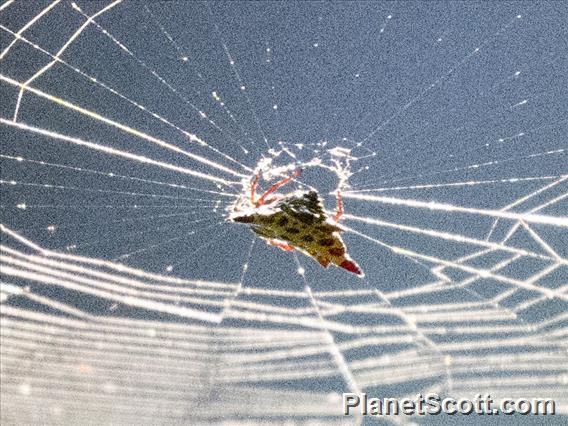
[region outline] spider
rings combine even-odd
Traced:
[[[323,267],[327,268],[329,264],[333,264],[361,277],[364,275],[357,263],[352,260],[347,253],[346,247],[339,234],[342,230],[337,224],[343,214],[343,206],[341,194],[337,191],[337,205],[335,214],[330,220],[327,216],[317,192],[312,190],[284,195],[275,194],[278,190],[300,175],[301,171],[297,169],[294,173],[272,185],[258,199],[256,192],[260,178],[260,173],[254,176],[251,183],[250,199],[251,209],[244,213],[236,209],[231,220],[241,223],[250,224],[252,231],[258,235],[270,245],[285,251],[297,250],[314,259]]]

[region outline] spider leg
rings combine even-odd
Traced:
[[[293,251],[294,249],[294,247],[289,244],[273,240],[268,240],[268,244],[272,246],[277,247],[284,251]]]
[[[332,219],[336,222],[340,220],[343,214],[343,204],[341,195],[340,191],[337,191],[337,203],[336,212]]]
[[[268,196],[279,189],[281,187],[285,185],[291,181],[291,180],[300,175],[301,171],[302,170],[298,169],[291,175],[287,177],[276,183],[266,190],[262,195],[254,204],[258,207],[264,205]]]
[[[256,204],[255,198],[256,190],[260,176],[260,173],[259,173],[253,178],[252,182],[251,187],[250,199],[252,203],[252,204]]]

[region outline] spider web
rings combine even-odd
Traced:
[[[359,423],[362,418],[342,416],[341,393],[349,391],[390,398],[433,392],[458,398],[488,393],[493,397],[555,398],[559,414],[567,413],[566,332],[567,269],[566,70],[566,6],[560,3],[503,3],[476,8],[467,4],[360,4],[347,11],[341,4],[213,3],[57,2],[5,2],[0,5],[2,165],[1,401],[2,423],[99,423],[264,422]],[[331,211],[338,188],[345,202],[342,237],[366,275],[363,280],[335,268],[323,269],[310,258],[269,247],[246,228],[227,219],[259,168],[268,182],[298,167],[306,170],[293,186],[316,188]],[[384,421],[402,423],[409,419],[390,417]]]

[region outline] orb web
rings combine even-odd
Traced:
[[[566,340],[567,262],[565,239],[567,226],[566,112],[566,40],[558,33],[568,13],[561,3],[487,5],[475,10],[466,5],[408,8],[404,3],[362,4],[347,12],[336,3],[312,5],[246,4],[241,11],[229,3],[166,3],[159,7],[131,2],[7,2],[0,4],[2,165],[1,414],[4,423],[85,423],[96,417],[101,423],[142,423],[273,422],[353,423],[362,419],[342,416],[341,395],[345,391],[392,397],[432,392],[457,398],[489,393],[492,397],[555,398],[559,415],[567,412]],[[299,253],[285,253],[267,245],[228,217],[259,172],[267,182],[300,168],[305,172],[295,185],[300,189],[316,188],[331,211],[337,190],[345,200],[344,239],[367,275],[361,280],[336,269],[325,270]],[[389,417],[384,422],[403,423],[414,419]],[[263,15],[272,25],[253,25]]]

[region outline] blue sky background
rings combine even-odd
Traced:
[[[62,54],[63,61],[35,80],[31,86],[231,168],[235,164],[189,141],[186,137],[100,85],[94,84],[76,71],[74,67],[253,169],[267,151],[264,136],[272,148],[279,142],[351,147],[361,141],[360,154],[376,153],[354,163],[350,189],[376,188],[534,177],[556,177],[567,173],[568,95],[568,7],[562,2],[398,2],[123,2],[99,17]],[[410,259],[347,231],[342,235],[350,253],[367,274],[364,281],[336,268],[325,270],[301,253],[297,258],[307,273],[299,275],[295,257],[257,240],[246,226],[226,221],[225,203],[212,210],[213,204],[230,198],[89,172],[85,169],[217,191],[216,184],[100,153],[4,125],[2,129],[2,180],[32,184],[2,185],[2,223],[45,248],[112,260],[155,273],[275,290],[302,291],[307,284],[313,291],[377,289],[383,294],[419,287],[436,279],[430,270],[432,263]],[[19,109],[19,122],[225,178],[230,176],[26,92]],[[346,198],[344,207],[349,214],[484,240],[493,223],[492,217],[431,211]],[[445,203],[495,211],[553,181],[541,180],[381,192],[374,195]],[[477,247],[346,220],[345,225],[390,245],[450,261],[475,251]],[[64,1],[22,35],[54,54],[86,18]],[[482,278],[469,287],[393,300],[396,307],[489,300],[508,287],[494,280]],[[1,63],[2,74],[23,83],[51,59],[27,43],[18,41]],[[38,293],[98,315],[108,315],[108,302],[39,283],[32,286]],[[49,3],[21,2],[0,11],[0,24],[16,32]],[[277,388],[341,392],[346,384],[338,377],[271,383]],[[518,321],[538,323],[566,311],[565,302],[554,298],[521,313]],[[542,262],[525,256],[501,271],[507,276],[524,281],[544,267]],[[341,323],[391,326],[400,324],[394,316],[347,313],[333,317]],[[565,258],[567,253],[565,228],[534,225],[541,238]],[[319,189],[328,209],[333,210],[333,176],[309,169],[305,178]],[[185,321],[172,315],[118,305],[112,315],[172,322]],[[18,89],[1,81],[1,118],[12,119]],[[345,353],[348,362],[403,348],[370,345]],[[518,207],[525,212],[567,191],[565,182]],[[543,252],[531,235],[521,231],[509,241],[513,247]],[[568,280],[565,264],[539,282],[555,290]],[[419,378],[402,387],[376,387],[382,392],[402,393],[429,385]],[[242,294],[238,300],[289,306],[289,300]],[[477,268],[490,268],[505,257],[501,252],[471,262]],[[566,217],[566,198],[538,213]],[[522,289],[503,304],[506,309],[535,296]],[[265,328],[269,325],[227,318],[223,326]],[[491,241],[503,239],[513,222],[500,220]],[[109,3],[80,2],[83,13],[91,16]],[[42,311],[49,309],[15,297],[12,304]],[[470,275],[457,269],[446,271],[453,280],[465,279]],[[2,51],[13,38],[4,29]],[[348,341],[353,336],[336,333],[335,342]],[[370,303],[364,295],[348,303]],[[221,190],[239,193],[242,188],[225,186]],[[37,162],[13,161],[18,155]],[[218,93],[225,107],[213,98],[212,91]],[[48,189],[37,184],[61,185]],[[520,348],[502,348],[504,354]]]

